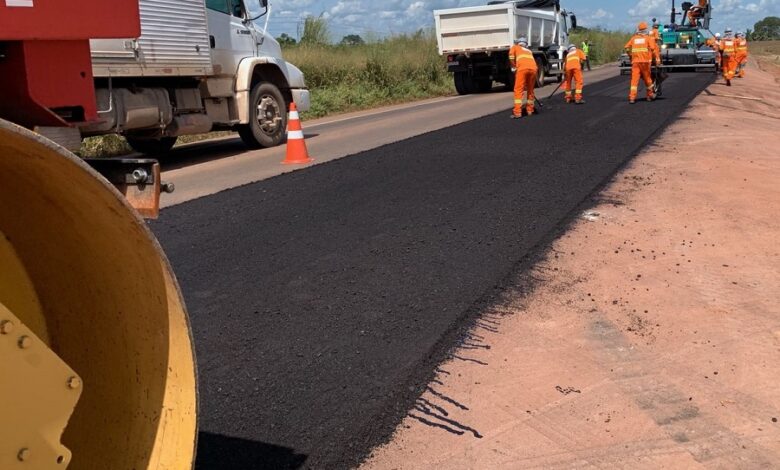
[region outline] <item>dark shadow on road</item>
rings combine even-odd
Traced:
[[[293,470],[302,468],[307,459],[306,455],[296,453],[293,449],[285,447],[259,442],[204,432],[199,432],[195,470]]]

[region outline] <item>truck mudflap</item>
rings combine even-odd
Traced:
[[[292,98],[297,107],[298,111],[303,112],[310,110],[311,104],[310,91],[307,89],[291,89]]]

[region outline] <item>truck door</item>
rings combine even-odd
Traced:
[[[248,57],[254,57],[256,52],[256,42],[253,32],[245,18],[243,8],[240,0],[206,0],[209,25],[209,31],[212,49],[212,60],[216,75],[235,75],[241,60]]]
[[[257,55],[262,55],[260,51],[263,45],[265,38],[264,24],[262,20],[264,16],[268,14],[267,0],[243,0],[245,14],[247,19],[247,23],[250,27],[255,41]]]

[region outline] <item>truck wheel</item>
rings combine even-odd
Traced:
[[[536,87],[540,87],[544,86],[545,82],[545,78],[546,78],[544,66],[538,58],[536,62],[538,70],[537,73]]]
[[[253,88],[250,95],[249,124],[238,125],[238,133],[245,144],[251,148],[273,147],[279,145],[284,138],[287,122],[287,112],[286,102],[279,89],[274,84],[267,82],[259,82]]]
[[[476,91],[479,93],[487,93],[491,91],[493,86],[493,80],[487,79],[474,80]]]
[[[456,90],[459,95],[466,95],[470,94],[474,92],[474,82],[471,76],[466,72],[454,72],[454,82]]]
[[[137,152],[147,155],[164,155],[170,152],[177,141],[177,137],[165,137],[154,139],[146,139],[128,136],[126,136],[126,139],[131,148]]]
[[[514,90],[515,82],[515,74],[510,72],[507,72],[506,79],[504,80],[505,86],[505,91],[512,91]]]

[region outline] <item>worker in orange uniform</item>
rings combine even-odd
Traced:
[[[654,20],[652,27],[651,35],[654,40],[655,40],[656,44],[660,46],[661,41],[660,30],[660,25]]]
[[[719,46],[722,58],[722,66],[723,76],[726,81],[727,86],[731,86],[731,80],[734,78],[737,65],[736,56],[737,55],[736,42],[731,28],[727,28],[724,32],[723,38],[720,40]]]
[[[714,38],[710,38],[706,41],[706,45],[710,47],[715,53],[716,58],[715,59],[716,66],[718,69],[722,67],[721,60],[722,62],[721,56],[719,42],[720,44],[721,35],[720,33],[716,33]]]
[[[584,104],[584,100],[582,96],[584,83],[583,80],[582,67],[586,59],[586,54],[572,43],[568,48],[565,65],[565,76],[563,86],[565,99],[566,103],[571,103],[573,99],[575,104]],[[572,90],[572,80],[576,87]],[[572,99],[572,92],[574,96]]]
[[[510,49],[509,54],[509,59],[512,72],[515,73],[514,98],[514,105],[512,118],[517,119],[522,117],[523,105],[525,104],[526,113],[530,116],[534,114],[535,96],[534,91],[537,77],[538,67],[531,50],[527,48],[528,42],[525,37],[519,37]],[[527,99],[523,99],[524,93],[527,94]]]
[[[639,79],[642,78],[646,86],[647,92],[647,100],[651,101],[655,99],[653,88],[653,83],[651,71],[653,61],[660,65],[660,52],[657,44],[648,33],[648,26],[646,22],[641,22],[638,26],[637,33],[628,41],[624,47],[631,58],[632,69],[629,101],[631,104],[635,103],[638,90]]]
[[[736,62],[737,66],[736,70],[735,75],[740,78],[744,78],[745,68],[747,64],[748,54],[748,44],[745,33],[737,33],[736,38]]]
[[[699,0],[698,6],[692,6],[688,12],[689,26],[697,26],[698,20],[699,18],[703,17],[708,4],[708,0]]]

